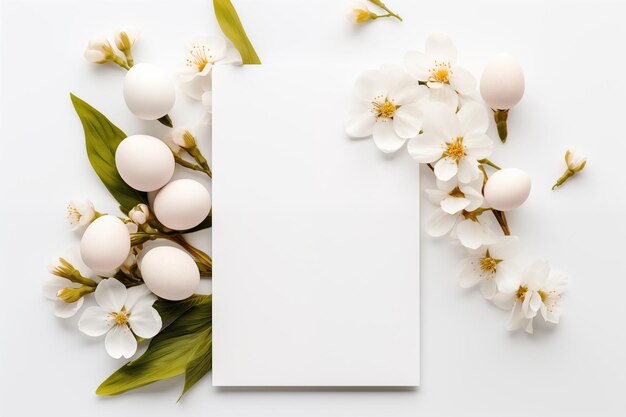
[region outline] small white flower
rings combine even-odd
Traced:
[[[126,29],[119,29],[115,31],[114,36],[114,41],[117,48],[119,50],[122,52],[128,51],[131,49],[138,37],[139,33],[136,29],[128,28]]]
[[[94,220],[96,216],[96,212],[93,203],[88,200],[81,201],[77,200],[73,200],[69,202],[67,207],[68,217],[70,223],[75,230],[81,227],[87,226]]]
[[[460,262],[459,283],[463,288],[469,288],[481,283],[480,289],[483,296],[487,299],[492,299],[498,291],[512,292],[516,289],[507,286],[521,275],[519,269],[511,260],[516,254],[517,248],[518,238],[513,236],[503,236],[494,243],[485,246],[477,250],[473,250],[470,257],[465,258]],[[513,275],[512,279],[509,275]]]
[[[103,36],[97,36],[90,40],[84,54],[86,60],[93,63],[102,64],[108,61],[113,57],[114,53],[113,49],[111,45],[107,39]]]
[[[152,338],[160,331],[162,324],[161,318],[156,310],[152,306],[157,297],[153,295],[145,285],[136,286],[127,289],[124,285],[114,278],[109,278],[100,282],[95,291],[95,298],[98,306],[90,307],[84,311],[78,323],[78,327],[83,333],[94,337],[106,334],[105,347],[108,354],[115,359],[122,357],[129,358],[135,354],[137,347],[135,335],[144,338]]]
[[[456,65],[457,53],[456,47],[452,41],[448,36],[441,34],[434,34],[427,37],[425,48],[425,53],[417,51],[411,51],[406,54],[405,59],[405,65],[409,73],[416,79],[426,84],[430,89],[439,89],[448,90],[448,93],[469,94],[476,88],[476,82],[473,76],[465,69]]]
[[[356,113],[347,124],[346,132],[350,137],[359,138],[372,136],[376,145],[382,152],[391,153],[401,148],[407,139],[414,137],[418,134],[422,126],[422,113],[427,101],[428,93],[427,88],[419,85],[402,70],[393,68],[387,68],[382,70],[369,70],[360,75],[356,82],[355,89],[355,94],[358,101],[358,108]]]
[[[582,170],[585,166],[587,161],[587,157],[581,152],[577,148],[572,148],[567,150],[565,155],[565,159],[568,169],[574,172],[578,172]]]
[[[489,121],[486,109],[480,104],[471,102],[464,105],[456,114],[443,104],[433,103],[425,114],[422,128],[423,132],[415,138],[411,139],[408,144],[408,151],[412,158],[421,163],[429,163],[436,162],[434,169],[435,174],[438,179],[446,181],[458,174],[459,181],[467,184],[480,176],[479,161],[486,158],[490,155],[493,145],[492,140],[484,133],[488,130]]]
[[[79,288],[81,285],[64,278],[59,277],[55,277],[48,280],[42,285],[42,292],[45,298],[54,301],[54,313],[57,317],[64,318],[68,318],[74,316],[78,310],[83,306],[84,298],[79,298],[76,302],[70,303],[65,302],[57,296],[60,291],[66,288]]]
[[[186,46],[188,53],[186,61],[177,71],[177,75],[180,84],[180,88],[191,97],[200,101],[203,97],[204,93],[211,91],[212,85],[212,67],[217,64],[224,64],[241,63],[241,59],[237,51],[233,48],[229,48],[226,41],[222,36],[202,36],[193,38]]]
[[[442,210],[449,214],[455,214],[462,210],[470,212],[480,208],[483,202],[483,196],[481,192],[484,177],[481,173],[476,179],[466,184],[459,182],[456,176],[447,181],[436,180],[437,189],[427,189],[425,191],[430,201],[441,206]]]
[[[125,274],[129,275],[133,274],[137,266],[138,259],[139,255],[139,249],[134,245],[129,252],[128,256],[124,262],[120,267],[120,268]]]
[[[140,225],[145,224],[148,219],[150,212],[149,207],[145,204],[139,204],[134,207],[131,210],[128,214],[128,216],[135,224]]]
[[[539,312],[546,322],[558,324],[561,312],[560,298],[567,284],[567,279],[561,272],[551,271],[549,264],[544,261],[537,261],[527,271],[520,275],[510,274],[503,286],[514,289],[508,292],[501,292],[495,295],[493,300],[496,305],[502,308],[511,310],[507,323],[507,330],[515,330],[522,328],[529,333],[533,333],[533,320]]]
[[[347,11],[346,16],[349,21],[354,23],[361,24],[366,22],[372,20],[374,15],[369,9],[366,1],[353,1],[351,5]]]
[[[450,214],[446,212],[441,208],[437,208],[431,215],[427,222],[426,229],[428,234],[434,237],[440,237],[450,233],[451,237],[457,238],[464,247],[471,249],[476,249],[483,245],[487,245],[493,243],[496,237],[491,227],[493,223],[488,215],[480,208],[472,212],[461,210],[454,214]]]
[[[192,132],[188,129],[184,127],[176,127],[172,129],[171,136],[172,140],[178,147],[188,149],[192,148],[197,146],[195,138]]]

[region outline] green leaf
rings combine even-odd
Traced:
[[[119,143],[128,136],[107,119],[104,115],[84,101],[70,93],[72,102],[84,128],[86,147],[89,160],[94,170],[111,194],[119,202],[121,212],[127,213],[135,206],[140,203],[148,204],[147,194],[133,189],[124,182],[118,173],[115,163],[115,152]]]
[[[195,294],[185,300],[177,301],[172,301],[160,299],[155,302],[153,306],[158,312],[161,318],[163,323],[167,323],[180,316],[188,310],[193,307],[204,304],[211,304],[212,300],[212,295]]]
[[[147,350],[143,355],[120,368],[102,383],[95,392],[99,395],[115,395],[165,379],[184,374],[190,367],[193,381],[206,367],[206,358],[199,357],[202,353],[206,356],[211,354],[211,313],[212,303],[206,299],[202,302],[194,301],[192,306],[183,313],[172,323],[151,340]],[[208,340],[209,347],[199,350],[199,346],[206,346]]]
[[[196,349],[187,365],[185,373],[185,382],[183,390],[178,400],[182,398],[186,392],[206,374],[211,370],[212,364],[212,335],[210,332],[208,336],[201,341]]]
[[[243,64],[262,64],[254,49],[249,39],[246,34],[238,15],[230,0],[215,0],[213,1],[216,18],[223,33],[230,39],[241,55]]]

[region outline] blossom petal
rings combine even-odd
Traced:
[[[533,317],[539,310],[542,304],[542,299],[538,292],[534,291],[533,291],[530,298],[529,306],[531,311],[534,312]]]
[[[454,66],[452,70],[452,75],[450,79],[450,85],[460,94],[469,94],[473,92],[476,88],[476,81],[469,71],[462,67],[458,66]]]
[[[489,117],[486,108],[480,104],[473,102],[471,102],[464,105],[457,114],[461,126],[461,130],[464,136],[467,136],[476,133],[484,134],[487,130],[489,126]]]
[[[411,104],[427,98],[429,95],[428,88],[424,86],[420,86],[416,80],[412,78],[406,73],[403,72],[395,77],[395,81],[391,87],[388,95],[390,99],[393,99],[396,105],[402,105]]]
[[[129,358],[133,356],[137,349],[137,341],[127,325],[115,325],[107,334],[105,340],[105,347],[108,354],[113,358],[118,359],[122,357]]]
[[[439,205],[444,198],[448,197],[448,193],[438,189],[426,189],[425,192],[429,200],[430,201],[435,204]]]
[[[132,330],[136,335],[145,338],[152,338],[159,332],[162,326],[162,320],[156,309],[148,305],[144,304],[135,308],[129,318],[129,323]]]
[[[476,249],[481,246],[483,238],[483,231],[482,227],[479,223],[469,219],[465,219],[457,225],[456,230],[457,235],[462,245],[468,248],[472,249]]]
[[[60,299],[56,296],[60,290],[66,288],[77,288],[81,286],[72,282],[67,279],[59,277],[52,277],[54,278],[45,281],[42,286],[42,293],[44,297],[50,300],[58,301]]]
[[[517,236],[504,236],[493,244],[489,246],[490,253],[494,258],[499,259],[509,259],[515,256],[518,253],[519,239]]]
[[[461,268],[458,276],[459,280],[459,285],[463,288],[469,288],[474,286],[480,282],[481,276],[478,268],[477,267],[477,258],[466,258],[461,261]]]
[[[390,86],[389,77],[384,73],[378,70],[367,70],[358,77],[355,86],[355,93],[358,98],[365,101],[372,101],[375,97],[380,96],[387,98]]]
[[[434,168],[434,172],[438,180],[446,181],[449,180],[456,175],[458,171],[458,167],[456,162],[454,159],[447,157],[441,159],[436,163]]]
[[[496,284],[495,280],[493,278],[489,279],[484,279],[480,287],[481,293],[485,299],[490,300],[494,297],[497,291]]]
[[[521,310],[520,303],[515,303],[512,309],[507,322],[506,325],[507,330],[513,331],[519,329],[524,323],[524,316]]]
[[[391,153],[395,152],[402,147],[406,140],[406,139],[399,137],[396,133],[392,122],[380,121],[375,123],[373,131],[373,138],[376,145],[383,153]]]
[[[60,300],[54,303],[54,313],[56,317],[63,318],[68,318],[74,316],[82,306],[84,302],[84,298],[80,298],[75,302],[71,303],[67,303]]]
[[[127,311],[135,312],[135,307],[140,306],[146,305],[150,308],[157,299],[157,298],[148,288],[144,283],[143,285],[139,285],[127,289],[127,296],[126,301],[124,305]]]
[[[480,160],[489,157],[492,151],[493,147],[493,142],[486,134],[482,133],[474,133],[464,137],[463,144],[465,146],[466,154],[470,157],[476,160]]]
[[[394,115],[393,121],[392,121],[395,132],[399,137],[407,139],[417,136],[422,126],[422,121],[421,114],[418,107],[414,105],[405,105],[397,109]]]
[[[372,113],[360,113],[360,114],[353,116],[349,121],[346,127],[346,132],[348,136],[355,138],[361,138],[371,136],[373,132],[374,127],[376,120]]]
[[[465,196],[469,201],[468,207],[464,208],[468,211],[473,211],[477,209],[482,206],[483,200],[482,192],[470,187],[468,188],[463,188],[461,189]]]
[[[446,105],[439,103],[431,103],[431,104],[425,113],[422,130],[426,133],[430,133],[447,141],[457,137],[461,136],[461,129],[459,120],[455,113],[448,108]]]
[[[418,162],[423,163],[428,163],[436,161],[441,158],[443,151],[442,142],[441,138],[429,133],[423,133],[414,138],[409,141],[407,147],[408,152],[411,157]]]
[[[449,36],[442,34],[432,34],[426,39],[425,52],[427,56],[440,62],[444,62],[454,64],[457,58],[457,49]]]
[[[424,82],[428,80],[429,76],[429,68],[432,63],[422,52],[416,51],[410,51],[405,55],[404,62],[407,71],[411,76],[420,81]]]
[[[95,298],[98,305],[108,312],[120,312],[125,303],[127,295],[126,287],[116,279],[112,278],[101,280],[95,291]]]
[[[513,262],[505,260],[499,263],[496,270],[495,280],[499,291],[509,293],[515,292],[519,287],[521,279],[521,272],[518,266]],[[490,254],[493,256],[490,249]]]
[[[440,209],[436,209],[431,215],[427,223],[426,228],[428,234],[434,237],[438,237],[442,236],[446,234],[452,229],[456,222],[457,216],[448,214]]]
[[[546,283],[549,277],[550,269],[549,263],[546,261],[536,261],[528,270],[525,274],[526,280],[527,285],[532,289],[538,289],[543,287]]]
[[[476,160],[471,158],[466,157],[459,161],[458,166],[458,178],[459,182],[464,183],[468,183],[476,179],[480,174],[479,165]]]
[[[441,206],[442,210],[449,214],[455,214],[465,209],[470,203],[468,199],[461,197],[455,197],[449,196],[441,201]]]
[[[94,337],[103,335],[113,327],[115,323],[113,317],[108,314],[109,312],[104,310],[100,307],[96,306],[92,306],[84,310],[84,311],[78,323],[78,327],[81,332]]]
[[[502,309],[507,310],[512,309],[515,302],[515,292],[509,293],[497,293],[492,299],[493,303],[498,307]]]
[[[454,90],[454,89],[447,85],[443,85],[442,88],[429,88],[429,99],[431,104],[442,104],[452,112],[455,113],[459,105],[459,99],[458,95]]]

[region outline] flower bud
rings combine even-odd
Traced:
[[[83,297],[83,296],[88,294],[94,292],[96,287],[88,286],[84,285],[78,288],[63,288],[57,292],[57,297],[61,300],[67,303],[73,303],[77,301]]]
[[[95,210],[93,203],[87,200],[81,201],[73,200],[69,202],[67,207],[68,219],[74,230],[79,229],[77,228],[88,226],[96,218],[98,213]]]
[[[187,149],[191,149],[196,147],[196,141],[193,135],[188,129],[184,128],[175,128],[172,133],[172,141],[177,145],[182,148]]]
[[[136,268],[137,270],[138,253],[138,249],[136,247],[132,247],[126,259],[120,268],[123,272],[130,275]]]
[[[105,37],[101,36],[97,36],[89,41],[87,48],[84,54],[85,58],[90,62],[100,64],[102,64],[112,59],[114,55],[114,52],[109,42]]]
[[[116,48],[122,52],[130,51],[137,37],[136,32],[129,30],[117,30],[114,36]]]
[[[181,151],[181,147],[175,143],[173,139],[172,134],[167,134],[165,137],[165,142],[175,156],[179,156]]]
[[[355,3],[347,10],[347,17],[349,21],[359,24],[375,19],[377,16],[369,10],[366,3],[360,1]]]
[[[587,157],[575,148],[566,151],[565,158],[566,163],[569,169],[574,172],[580,172],[585,166],[587,161]]]
[[[145,204],[139,204],[129,211],[128,217],[136,224],[139,225],[146,223],[150,216],[150,212],[148,206]]]

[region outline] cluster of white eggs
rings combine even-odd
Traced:
[[[119,176],[133,189],[144,192],[156,192],[152,205],[152,211],[157,220],[168,229],[182,231],[196,227],[209,215],[211,208],[211,195],[201,183],[192,179],[182,179],[171,181],[175,167],[175,161],[171,150],[162,140],[148,135],[132,135],[124,139],[116,150],[115,161]],[[170,300],[180,300],[189,297],[196,291],[200,281],[199,269],[194,260],[187,252],[171,246],[161,246],[150,249],[141,257],[139,266],[144,282],[153,293],[162,298]],[[173,81],[164,71],[150,64],[136,64],[127,74],[124,85],[124,96],[128,107],[139,119],[156,120],[168,114],[175,102],[175,91]],[[130,233],[123,221],[113,215],[104,215],[93,221],[84,232],[80,247],[81,256],[85,264],[95,272],[103,274],[113,271],[120,267],[128,257],[131,246]]]

